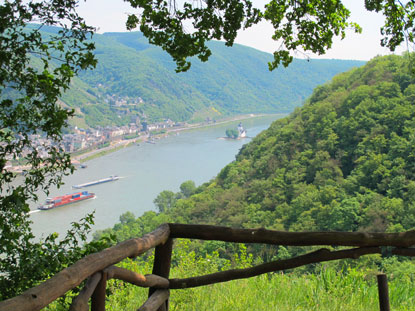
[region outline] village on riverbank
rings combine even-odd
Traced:
[[[174,122],[169,119],[157,123],[140,126],[134,123],[120,127],[115,126],[95,129],[83,129],[75,127],[73,133],[63,135],[63,139],[60,143],[60,147],[66,152],[71,154],[72,163],[76,166],[81,166],[81,163],[89,160],[137,143],[144,142],[154,143],[155,141],[172,133],[226,123],[250,118],[263,116],[263,114],[251,114],[247,115],[241,115],[229,118],[223,119],[219,121],[208,119],[203,122],[190,124],[183,122]],[[40,135],[31,135],[32,145],[36,147],[41,156],[47,157],[47,148],[55,143]],[[30,169],[30,163],[22,163],[17,159],[8,159],[6,166],[7,170],[17,173],[21,173]]]

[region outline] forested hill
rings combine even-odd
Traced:
[[[151,121],[167,118],[177,121],[199,121],[209,117],[214,118],[245,113],[268,113],[287,112],[302,104],[305,98],[310,95],[314,87],[327,81],[336,74],[364,64],[360,61],[334,60],[296,60],[286,69],[282,68],[270,73],[266,63],[272,59],[272,55],[248,47],[237,45],[229,49],[221,42],[210,42],[213,55],[207,64],[194,59],[191,70],[185,73],[175,74],[175,65],[170,56],[159,48],[148,44],[147,39],[139,32],[115,33],[95,34],[93,38],[96,43],[96,55],[99,62],[95,70],[86,72],[73,80],[73,88],[62,97],[63,104],[77,108],[78,125],[89,126],[127,123],[135,116],[146,116]],[[55,29],[48,27],[42,27],[46,33]]]
[[[311,97],[303,107],[297,109],[288,117],[274,122],[271,127],[242,148],[235,161],[226,166],[215,179],[197,188],[192,196],[186,199],[180,199],[171,204],[159,205],[167,210],[157,215],[152,211],[135,220],[129,219],[129,229],[118,230],[123,226],[114,227],[122,240],[130,232],[141,234],[140,230],[150,230],[150,223],[154,226],[165,221],[178,222],[220,224],[235,227],[261,227],[294,231],[312,230],[371,231],[401,231],[415,228],[415,81],[409,70],[410,64],[404,56],[376,57],[364,66],[336,76],[331,82],[315,89]]]

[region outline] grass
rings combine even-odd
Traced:
[[[294,272],[288,273],[271,273],[247,279],[238,280],[190,289],[171,290],[170,303],[170,311],[205,311],[271,310],[282,311],[379,311],[378,292],[375,272],[366,268],[346,268],[342,271],[330,265],[322,265],[320,271],[314,274]],[[224,262],[216,252],[204,258],[198,258],[185,244],[174,249],[180,253],[173,254],[173,266],[170,275],[173,279],[206,274],[221,270],[226,270],[230,268],[230,261]],[[391,309],[395,311],[402,311],[415,310],[415,290],[412,277],[408,268],[406,273],[393,275],[389,272],[389,290]],[[111,293],[107,305],[107,310],[135,310],[147,300],[148,290],[125,284],[118,281],[111,283]],[[151,273],[151,268],[152,258],[138,264],[132,261],[124,266],[142,274]],[[232,260],[233,264],[240,268],[253,265],[254,259],[245,253],[243,248],[238,257]]]
[[[367,262],[362,262],[361,268],[353,268],[348,264],[339,269],[340,265],[326,264],[316,267],[316,273],[301,273],[299,269],[289,273],[270,273],[251,278],[222,283],[189,289],[171,290],[170,311],[202,311],[206,310],[213,311],[259,311],[264,310],[289,311],[379,311],[378,293],[375,270],[364,267]],[[189,243],[179,242],[174,249],[172,260],[171,278],[180,278],[203,275],[231,268],[242,268],[252,266],[255,260],[252,256],[246,253],[246,249],[242,245],[235,256],[230,259],[220,258],[218,253],[214,252],[203,257],[199,257],[189,247]],[[389,271],[389,293],[392,311],[404,311],[415,310],[415,296],[414,277],[415,265],[410,261],[400,261],[396,257],[385,260],[385,264],[395,268]],[[124,310],[136,310],[147,300],[148,289],[137,287],[121,281],[111,280],[107,284],[107,298],[106,311]],[[141,274],[150,274],[152,269],[153,257],[146,258],[140,257],[136,260],[127,260],[119,264],[123,267]],[[62,308],[58,303],[54,303],[46,309],[59,311],[66,310],[67,306]]]
[[[323,275],[305,275],[299,276],[287,274],[280,274],[264,275],[248,279],[234,281],[197,288],[171,291],[170,310],[174,311],[183,310],[208,310],[213,311],[242,310],[315,311],[372,311],[379,310],[377,287],[374,279],[370,281],[365,280],[362,274],[343,276],[337,274],[333,271],[329,273],[335,274],[337,280],[329,284],[323,280]],[[123,291],[110,297],[107,306],[107,310],[136,310],[147,299],[147,290],[138,288],[128,285],[122,285]],[[410,285],[397,282],[390,282],[391,310],[415,310],[415,289]]]

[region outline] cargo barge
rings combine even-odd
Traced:
[[[119,177],[117,176],[110,176],[110,177],[102,179],[99,180],[86,183],[77,185],[73,185],[72,188],[77,189],[78,189],[95,185],[112,181],[115,181],[119,179]]]
[[[76,193],[59,196],[52,198],[47,198],[45,204],[38,207],[38,209],[43,210],[47,210],[65,205],[66,205],[78,202],[85,200],[94,198],[96,197],[94,193],[91,193],[87,191],[82,191],[84,192],[78,192]]]

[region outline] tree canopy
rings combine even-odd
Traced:
[[[226,129],[225,133],[228,138],[232,138],[234,139],[238,138],[239,134],[238,130],[236,129]]]
[[[227,46],[232,46],[239,30],[248,28],[262,21],[268,21],[275,29],[272,39],[278,42],[280,47],[274,54],[274,60],[268,64],[271,70],[282,64],[286,66],[294,60],[289,51],[299,51],[316,53],[321,55],[332,46],[334,36],[344,38],[348,28],[361,33],[361,27],[350,20],[350,12],[343,4],[341,0],[271,0],[262,8],[255,8],[251,0],[225,0],[189,1],[179,2],[174,0],[162,1],[126,0],[135,8],[141,9],[139,14],[128,15],[127,28],[131,30],[138,26],[151,43],[160,46],[171,55],[177,64],[177,71],[187,71],[191,65],[187,58],[196,56],[203,61],[207,61],[212,52],[206,44],[211,39],[225,40]],[[381,30],[383,37],[380,43],[392,51],[403,42],[414,43],[414,1],[374,0],[364,0],[365,6],[368,11],[381,13],[386,17],[385,23]]]
[[[94,67],[96,62],[92,52],[94,46],[89,40],[93,31],[76,12],[77,1],[69,0],[27,1],[11,1],[5,0],[0,5],[0,185],[0,300],[16,294],[44,278],[79,256],[78,238],[85,240],[85,231],[92,222],[92,216],[87,216],[82,224],[74,224],[74,229],[59,243],[56,235],[49,236],[42,243],[34,242],[30,227],[28,200],[37,200],[37,189],[47,190],[52,185],[60,185],[62,174],[67,174],[73,170],[69,155],[64,153],[59,143],[62,131],[73,111],[61,107],[57,102],[63,91],[69,88],[71,78],[81,70]],[[23,178],[18,179],[16,174],[8,170],[6,165],[8,161],[28,166]],[[38,147],[34,144],[33,135],[42,135],[48,139],[42,147],[47,151],[48,156],[42,156]],[[40,30],[49,26],[60,27],[48,36],[42,36]],[[54,65],[50,64],[53,58]]]

